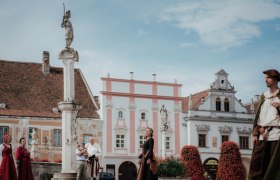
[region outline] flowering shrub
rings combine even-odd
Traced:
[[[163,160],[163,159],[158,160],[158,176],[165,177],[175,177],[180,176],[180,177],[184,176],[185,172],[185,168],[183,164],[182,164],[178,158],[170,157],[172,158],[167,158]]]
[[[61,163],[63,161],[60,159],[58,159],[53,161],[56,163]]]
[[[200,155],[197,148],[198,147],[192,146],[187,145],[183,147],[181,151],[181,160],[185,167],[187,171],[185,172],[185,176],[190,177],[191,177],[192,180],[203,180],[205,179],[203,175],[204,173],[203,166],[201,160]]]
[[[31,161],[38,162],[51,162],[47,159],[45,159],[33,158],[35,159],[31,158],[30,159]]]
[[[217,180],[228,180],[233,179],[244,180],[245,178],[245,176],[244,167],[243,167],[240,153],[238,145],[234,142],[230,141],[225,141],[222,145],[221,153],[219,161],[217,177]]]

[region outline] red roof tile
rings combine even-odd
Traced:
[[[201,101],[204,96],[205,100],[207,98],[209,93],[208,94],[208,90],[207,90],[191,95],[192,105],[191,109],[196,110],[197,110],[198,107],[201,102]],[[182,112],[186,113],[188,111],[189,107],[189,96],[182,99]]]
[[[0,115],[5,116],[17,116],[40,117],[61,117],[61,113],[57,113],[53,112],[53,108],[57,107],[58,102],[63,101],[63,68],[51,67],[50,74],[44,75],[42,71],[42,64],[38,63],[18,62],[6,61],[0,60],[0,104],[2,103],[6,104],[7,108],[0,108]],[[98,108],[91,95],[91,91],[87,88],[87,84],[82,75],[79,69],[75,69],[75,87],[76,101],[82,105],[82,109],[78,113],[78,118],[100,118],[97,112]]]

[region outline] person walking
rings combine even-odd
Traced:
[[[279,169],[280,163],[280,147],[279,143],[280,133],[280,93],[278,83],[280,80],[280,73],[274,69],[270,69],[263,72],[265,75],[265,80],[268,90],[261,95],[253,127],[253,138],[254,146],[251,159],[249,174],[250,179],[255,180],[273,180],[280,179],[280,173]]]

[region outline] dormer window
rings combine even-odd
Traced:
[[[121,111],[118,112],[118,117],[119,119],[123,119],[123,112]]]
[[[224,103],[224,108],[225,112],[229,112],[229,99],[227,98],[225,98]]]
[[[221,111],[221,99],[218,97],[216,100],[216,111]]]
[[[144,120],[146,119],[146,113],[142,112],[141,115],[141,119]]]

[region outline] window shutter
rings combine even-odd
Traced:
[[[54,146],[54,130],[52,130],[54,129],[50,130],[50,135],[51,145]]]
[[[39,144],[41,145],[42,140],[41,129],[37,129],[38,141]]]

